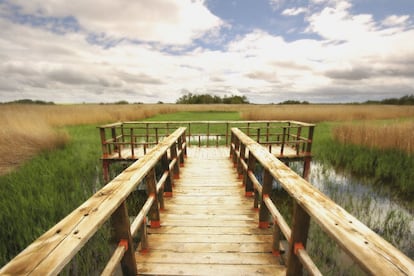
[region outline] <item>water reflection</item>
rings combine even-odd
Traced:
[[[414,220],[412,210],[408,210],[399,202],[393,198],[390,191],[383,188],[369,179],[359,178],[358,179],[348,174],[338,172],[317,162],[313,161],[309,178],[309,182],[365,224],[374,231],[394,245],[411,258],[414,258]],[[289,165],[299,174],[303,170],[300,161]]]

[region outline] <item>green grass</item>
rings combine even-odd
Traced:
[[[83,126],[66,128],[71,137],[71,141],[65,148],[40,154],[15,171],[7,175],[0,177],[0,222],[3,226],[0,230],[0,267],[4,264],[38,237],[77,207],[101,187],[101,164],[99,159],[101,152],[99,138],[96,128],[92,126]]]
[[[345,145],[333,140],[331,133],[332,127],[339,123],[329,123],[321,123],[317,125],[314,137],[313,152],[315,159],[321,162],[349,172],[355,176],[373,178],[379,190],[384,189],[405,202],[410,208],[414,208],[412,200],[414,193],[414,156],[398,150],[390,150],[372,149],[356,145]]]
[[[71,142],[62,149],[48,152],[44,152],[26,163],[16,171],[0,177],[0,238],[0,268],[7,262],[47,230],[76,208],[102,186],[101,150],[99,134],[95,125],[91,126],[65,127],[71,138]],[[413,158],[399,155],[394,155],[388,152],[377,152],[373,155],[372,151],[364,149],[354,149],[339,145],[332,140],[330,129],[337,123],[321,123],[316,126],[314,138],[313,151],[316,159],[338,165],[352,163],[359,170],[352,167],[346,168],[363,174],[362,168],[370,170],[375,157],[377,171],[369,171],[375,177],[388,179],[392,176],[400,182],[403,176],[409,188],[412,184],[413,174]],[[161,114],[147,120],[153,121],[214,120],[240,120],[239,112],[180,112],[172,114]],[[86,251],[76,258],[80,260],[88,258],[103,259],[103,255],[107,254],[107,248],[101,248],[99,252]],[[107,237],[107,233],[99,234],[91,242],[91,248],[96,248]],[[204,131],[202,129],[192,128],[192,133]],[[212,132],[222,131],[223,126],[218,129],[211,129]],[[119,173],[122,168],[117,168]]]

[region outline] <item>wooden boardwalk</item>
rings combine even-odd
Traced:
[[[188,152],[188,157],[180,173],[180,179],[175,180],[173,197],[165,199],[165,208],[161,213],[161,228],[148,229],[149,239],[149,252],[136,252],[138,274],[165,275],[238,275],[265,274],[272,275],[285,274],[285,267],[279,264],[279,258],[272,255],[272,238],[271,229],[258,229],[258,213],[253,208],[252,198],[246,198],[244,190],[232,163],[229,158],[229,148],[205,148],[189,147]]]

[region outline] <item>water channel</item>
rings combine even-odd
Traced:
[[[358,219],[378,234],[391,243],[405,254],[412,259],[414,258],[414,210],[408,208],[401,202],[393,197],[389,189],[384,188],[379,184],[370,179],[364,178],[358,178],[346,173],[339,171],[312,160],[311,171],[309,178],[309,182]],[[329,251],[325,254],[321,252],[322,263],[327,264],[325,269],[332,270],[332,275],[338,273],[342,275],[350,275],[359,274],[358,270],[350,264],[351,262],[347,256],[336,247],[334,243],[327,240],[329,238],[321,236],[321,232],[319,227],[315,225],[311,225],[309,241],[308,246],[313,248],[314,252]],[[302,170],[300,162],[290,163],[291,168],[299,174]],[[329,261],[338,263],[329,267]],[[321,245],[329,242],[330,245]]]

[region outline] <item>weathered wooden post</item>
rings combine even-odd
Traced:
[[[226,146],[230,145],[229,144],[228,142],[230,142],[228,140],[229,136],[228,138],[229,134],[229,122],[227,122],[226,125]]]
[[[282,140],[280,152],[280,155],[283,156],[284,152],[284,148],[286,140],[286,127],[283,127]]]
[[[110,161],[104,159],[103,161],[102,159],[103,165],[103,177],[104,183],[108,183],[110,180],[110,171],[109,169]]]
[[[170,150],[171,160],[172,160],[176,159],[175,163],[173,167],[173,176],[176,180],[177,179],[179,178],[180,168],[180,164],[179,166],[180,160],[177,155],[177,146],[175,142],[171,147]]]
[[[158,199],[156,187],[156,183],[155,168],[152,168],[149,172],[145,179],[145,180],[147,187],[147,192],[148,196],[152,196],[154,197],[154,201],[148,214],[149,219],[150,221],[151,228],[159,228],[160,226],[160,216],[159,212]]]
[[[247,169],[245,172],[244,176],[245,192],[245,196],[248,197],[252,197],[254,194],[254,188],[253,183],[249,176],[249,172],[252,172],[254,175],[256,163],[256,159],[254,155],[249,151]]]
[[[245,144],[241,143],[240,146],[240,156],[237,160],[237,171],[240,179],[243,175],[243,169],[242,160],[244,160],[245,156],[245,152],[246,148]]]
[[[305,156],[304,160],[303,177],[304,179],[308,180],[309,177],[311,160],[312,159],[311,154],[312,145],[314,130],[314,126],[312,125],[310,126],[309,127],[308,138],[307,140]]]
[[[112,142],[114,143],[114,152],[118,152],[119,149],[117,144],[116,131],[116,127],[114,126],[112,126],[111,129]]]
[[[180,136],[177,141],[178,141],[177,145],[178,149],[178,152],[180,152],[179,159],[180,160],[179,165],[180,167],[184,167],[184,160],[183,143],[182,136]]]
[[[165,182],[164,187],[164,196],[167,197],[172,197],[173,195],[172,184],[173,186],[173,180],[171,172],[169,165],[169,162],[167,152],[165,152],[162,157],[161,162],[164,172],[168,172],[169,174]]]
[[[134,158],[135,156],[135,149],[134,136],[133,131],[134,133],[134,128],[131,127],[130,130],[130,141],[131,153],[131,157]]]
[[[124,275],[137,275],[137,269],[135,255],[135,250],[133,245],[132,238],[130,231],[130,223],[127,209],[125,200],[111,216],[112,235],[113,241],[117,244],[122,242],[127,249],[121,261],[121,267]]]
[[[262,195],[259,212],[259,228],[268,228],[269,226],[269,211],[265,203],[264,202],[263,198],[268,197],[270,197],[270,195],[272,191],[272,184],[273,178],[268,169],[264,169],[263,181],[262,190]]]
[[[291,238],[289,246],[289,253],[287,267],[286,275],[302,275],[303,270],[303,266],[298,256],[298,251],[306,248],[307,241],[310,222],[310,217],[302,207],[295,200],[294,205],[294,211],[292,225],[292,231]]]
[[[233,162],[234,166],[237,166],[237,153],[239,150],[240,146],[240,142],[239,138],[235,135],[234,136],[234,147],[233,158]]]

